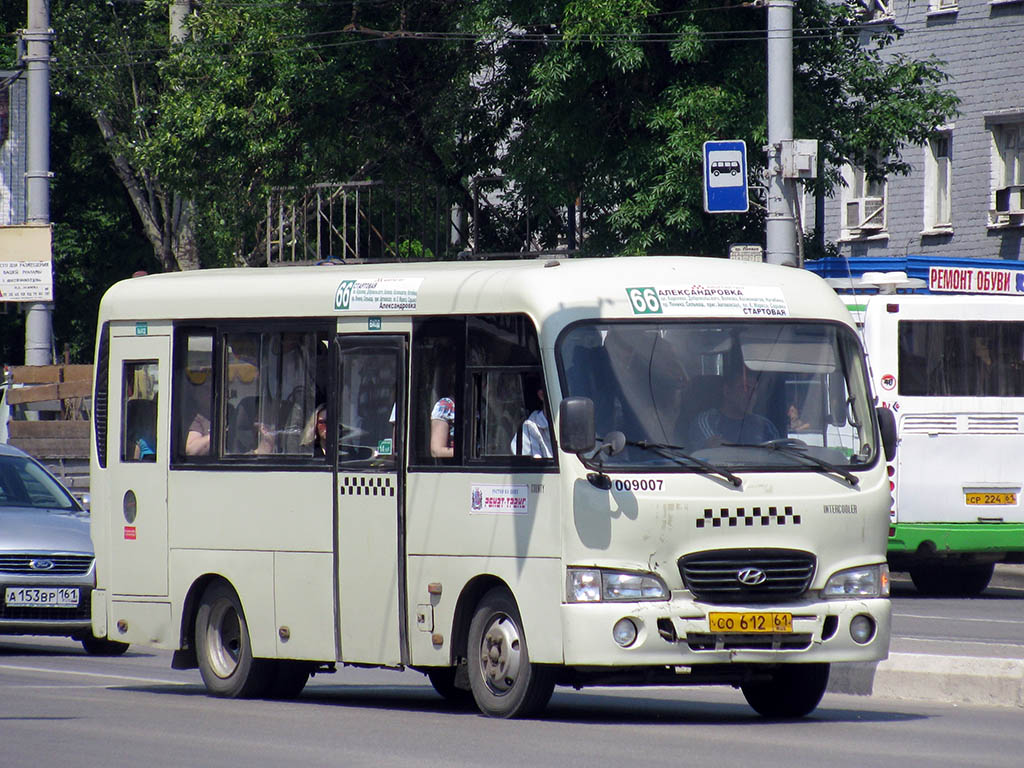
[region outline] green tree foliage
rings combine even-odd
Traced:
[[[557,20],[544,26],[535,23],[544,3],[488,2],[491,15],[509,19],[507,40],[499,50],[500,69],[516,70],[526,47],[530,58],[525,87],[511,84],[506,103],[522,128],[509,143],[504,167],[529,189],[541,189],[552,206],[581,193],[590,247],[601,251],[722,253],[727,242],[746,239],[760,242],[764,219],[756,210],[745,216],[708,216],[702,212],[702,145],[707,139],[745,139],[755,177],[765,164],[760,148],[766,143],[766,9],[746,5],[638,0],[571,0],[547,5],[545,18]],[[887,26],[864,26],[858,7],[813,0],[799,0],[794,17],[794,77],[795,131],[797,137],[818,138],[827,169],[817,188],[823,194],[839,183],[839,167],[847,161],[866,166],[876,176],[908,171],[900,152],[905,143],[918,143],[955,112],[956,96],[941,87],[944,79],[938,60],[910,61],[887,50],[899,31]]]
[[[478,249],[512,251],[566,243],[567,209],[579,205],[586,251],[597,253],[684,252],[720,255],[729,241],[762,239],[762,214],[708,216],[702,212],[702,142],[711,139],[746,139],[756,185],[766,138],[766,9],[740,4],[674,0],[194,0],[182,42],[170,41],[168,0],[51,0],[57,62],[54,66],[55,109],[78,116],[56,126],[81,135],[57,140],[104,160],[68,167],[68,189],[89,190],[96,209],[79,202],[75,220],[57,222],[63,272],[100,292],[105,288],[82,263],[107,257],[96,251],[113,230],[130,230],[118,204],[129,210],[162,269],[260,262],[265,246],[266,203],[271,188],[304,188],[316,183],[375,180],[425,189],[442,188],[467,211],[474,205],[474,178],[489,195],[477,222]],[[824,193],[839,183],[839,167],[849,160],[878,175],[906,172],[902,147],[919,142],[955,112],[956,99],[945,87],[939,61],[907,61],[890,49],[900,30],[890,25],[865,25],[856,7],[821,0],[798,0],[795,15],[795,136],[819,139],[826,172],[815,188]],[[92,194],[111,180],[110,167],[122,187]]]

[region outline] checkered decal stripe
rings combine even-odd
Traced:
[[[780,508],[773,506],[763,508],[758,506],[748,509],[742,507],[734,509],[726,508],[721,508],[717,511],[711,508],[704,508],[703,516],[696,520],[696,528],[744,527],[779,525],[801,525],[801,515],[795,514],[792,506],[787,506]]]
[[[339,490],[339,495],[368,496],[387,496],[394,497],[396,492],[392,477],[388,475],[357,476],[344,476]]]

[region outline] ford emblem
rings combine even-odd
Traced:
[[[50,559],[31,559],[29,565],[32,570],[43,571],[48,571],[53,569],[54,565],[54,561]]]
[[[747,586],[756,586],[764,583],[767,579],[767,575],[762,569],[755,567],[747,567],[738,571],[736,577],[738,581]]]

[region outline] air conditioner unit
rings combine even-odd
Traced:
[[[1011,185],[995,191],[995,213],[1000,214],[1024,214],[1024,185]]]
[[[854,231],[876,231],[885,229],[884,210],[884,199],[880,197],[853,198],[846,202],[846,214],[847,228]]]

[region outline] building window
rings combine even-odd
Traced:
[[[944,13],[952,13],[958,11],[958,0],[929,0],[929,13],[933,14]]]
[[[952,168],[952,131],[944,130],[939,132],[930,139],[925,150],[925,204],[924,227],[925,231],[949,231],[952,227],[951,184]]]
[[[886,229],[886,184],[884,179],[878,180],[869,178],[863,167],[847,166],[842,173],[845,184],[842,203],[842,218],[843,238],[848,239],[872,236],[884,233]]]
[[[993,124],[990,128],[992,137],[992,206],[990,210],[990,225],[999,226],[1024,226],[1024,121]]]

